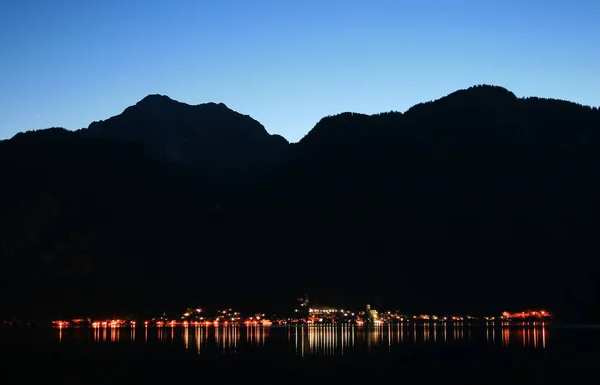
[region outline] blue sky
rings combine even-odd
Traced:
[[[295,142],[307,133],[321,117],[347,111],[371,113],[393,110],[404,111],[414,104],[438,98],[458,89],[477,84],[501,85],[521,96],[537,96],[564,99],[595,106],[600,105],[600,0],[385,1],[323,0],[197,0],[144,1],[132,0],[4,0],[0,4],[0,138],[8,138],[20,131],[58,126],[76,130],[119,113],[148,94],[158,93],[186,103],[222,102],[237,111],[259,120],[270,133],[278,133]]]

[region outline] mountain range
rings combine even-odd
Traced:
[[[42,316],[147,313],[193,306],[224,306],[284,310],[293,308],[296,296],[305,293],[325,304],[351,306],[374,305],[417,312],[460,312],[487,313],[545,306],[564,320],[596,320],[600,314],[598,244],[600,232],[600,113],[598,109],[560,100],[517,97],[505,88],[484,85],[458,91],[431,102],[419,104],[406,111],[370,115],[347,113],[322,118],[297,144],[268,133],[260,123],[221,104],[188,105],[160,95],[150,95],[118,115],[75,132],[57,128],[20,133],[0,143],[3,187],[0,192],[0,285],[4,315]]]

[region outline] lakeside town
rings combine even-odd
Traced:
[[[118,317],[107,319],[94,319],[87,317],[52,320],[51,325],[55,327],[133,327],[142,326],[146,327],[187,326],[228,326],[243,325],[252,326],[341,324],[352,324],[358,326],[418,322],[422,323],[433,322],[500,322],[547,321],[551,320],[551,314],[545,310],[532,310],[517,312],[504,312],[500,314],[480,317],[467,315],[407,314],[398,310],[381,311],[372,307],[367,303],[363,309],[352,310],[341,308],[311,306],[307,296],[298,299],[298,304],[288,316],[280,316],[276,314],[258,313],[243,314],[232,308],[213,310],[200,307],[190,307],[177,314],[168,314],[164,313],[159,316],[148,319],[139,319],[135,317]],[[13,321],[4,321],[4,325],[12,326],[27,324],[31,325],[38,324],[31,321],[23,322]]]
[[[479,321],[490,322],[500,321],[504,322],[523,321],[548,321],[552,318],[547,311],[529,311],[514,313],[504,312],[499,316],[476,317],[467,315],[441,316],[424,314],[408,316],[398,313],[387,312],[379,313],[375,309],[353,313],[343,309],[308,309],[309,313],[308,317],[286,318],[267,317],[264,313],[259,313],[249,316],[244,316],[232,309],[220,310],[213,316],[205,316],[205,309],[198,308],[191,311],[187,310],[179,316],[170,317],[166,315],[148,320],[120,319],[93,320],[89,318],[58,320],[52,320],[52,326],[59,327],[135,327],[141,324],[145,327],[204,326],[237,326],[241,325],[252,326],[337,324],[352,324],[358,326],[418,322],[475,322]]]

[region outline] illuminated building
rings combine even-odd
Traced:
[[[516,312],[518,313],[503,312],[500,318],[506,320],[546,320],[551,318],[551,314],[544,310],[534,310],[536,311],[529,310],[531,311]]]
[[[372,323],[378,323],[382,322],[377,310],[371,308],[370,304],[366,304],[366,310],[364,314],[367,322]]]
[[[354,314],[346,310],[342,309],[341,310],[330,308],[309,308],[309,315],[308,320],[312,323],[335,323],[350,322]]]
[[[371,309],[366,313],[368,321],[373,323],[377,323],[381,321],[378,313],[377,310],[373,309]]]

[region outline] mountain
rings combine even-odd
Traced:
[[[306,292],[322,302],[351,306],[373,303],[420,312],[496,312],[510,308],[549,307],[563,319],[586,320],[600,310],[597,249],[600,184],[600,114],[597,109],[564,101],[518,97],[502,87],[477,86],[413,107],[404,113],[394,112],[371,115],[348,113],[323,118],[300,142],[292,144],[268,134],[258,122],[216,104],[189,106],[161,96],[149,96],[120,115],[76,132],[54,129],[24,133],[0,144],[0,158],[5,188],[0,193],[0,263],[6,313],[34,314],[99,313],[133,311],[155,312],[194,304],[289,309],[298,293]]]
[[[104,121],[94,122],[80,132],[83,137],[134,141],[143,144],[157,154],[168,160],[188,165],[219,169],[245,169],[255,167],[262,167],[276,157],[281,156],[288,143],[284,138],[278,135],[269,135],[260,123],[248,116],[237,113],[223,104],[208,103],[192,106],[175,101],[164,95],[149,95],[133,106],[129,107],[121,114]]]
[[[579,202],[586,200],[593,204],[592,191],[598,191],[597,169],[600,120],[598,110],[561,101],[532,98],[520,100],[507,90],[497,87],[475,87],[454,93],[434,102],[417,105],[403,114],[391,113],[369,116],[348,113],[324,119],[298,143],[298,154],[288,167],[297,171],[289,180],[291,193],[306,187],[319,196],[325,191],[346,193],[357,191],[381,195],[393,191],[397,198],[392,203],[403,205],[409,211],[418,206],[417,216],[432,221],[459,216],[464,220],[493,225],[489,232],[480,226],[467,230],[485,231],[484,238],[513,237],[514,225],[506,222],[506,228],[499,228],[509,212],[549,224],[557,218],[557,210],[566,210],[559,215],[577,214],[573,221],[583,221],[580,227],[564,226],[542,228],[524,222],[521,235],[529,238],[537,231],[567,238],[585,231],[596,231],[592,224],[594,217],[565,206],[576,202],[562,199],[575,194]],[[497,220],[489,220],[494,215],[502,216]],[[453,211],[441,215],[441,209]],[[550,213],[554,218],[545,218],[545,213]],[[369,201],[383,199],[379,195]],[[457,223],[447,224],[454,229]]]

